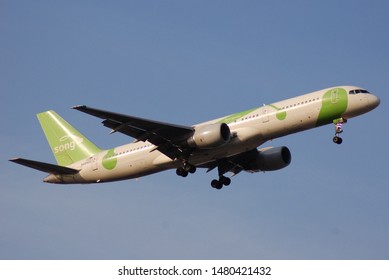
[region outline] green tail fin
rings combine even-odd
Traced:
[[[77,130],[53,111],[48,111],[37,114],[38,119],[45,134],[48,142],[59,166],[67,166],[75,162],[79,161],[99,152],[101,150]]]

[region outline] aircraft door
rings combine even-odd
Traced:
[[[94,171],[98,170],[98,161],[96,156],[93,156],[92,159],[92,170]]]
[[[268,106],[264,106],[262,109],[262,122],[265,123],[269,121],[269,110]]]

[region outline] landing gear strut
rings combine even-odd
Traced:
[[[347,122],[347,120],[343,118],[337,119],[339,120],[334,121],[335,127],[336,125],[335,132],[335,136],[333,138],[333,142],[337,144],[341,144],[343,141],[343,139],[339,136],[343,131],[342,126],[344,125],[342,124]]]

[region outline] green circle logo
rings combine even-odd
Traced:
[[[278,112],[276,115],[277,119],[281,121],[281,120],[285,120],[286,116],[287,115],[285,111],[281,112]]]
[[[116,167],[117,163],[117,158],[115,156],[114,149],[112,149],[107,152],[107,153],[103,158],[102,164],[105,169],[110,170],[114,169]]]

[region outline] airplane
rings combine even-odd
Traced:
[[[206,168],[208,172],[216,168],[219,176],[210,183],[215,190],[231,184],[231,178],[224,175],[230,172],[233,176],[243,171],[252,173],[278,170],[287,167],[291,162],[291,152],[286,146],[258,148],[267,141],[328,124],[335,124],[334,143],[341,144],[343,141],[340,135],[343,131],[343,125],[350,119],[375,109],[380,103],[380,99],[365,89],[354,86],[338,86],[317,91],[267,105],[262,106],[191,126],[176,125],[102,110],[83,105],[72,108],[102,119],[102,124],[111,129],[111,133],[122,133],[135,139],[132,143],[105,150],[99,148],[52,110],[36,114],[57,162],[58,165],[14,157],[11,161],[50,174],[42,180],[47,183],[64,184],[84,184],[109,182],[137,178],[170,169],[175,169],[177,175],[184,177],[200,168]]]

